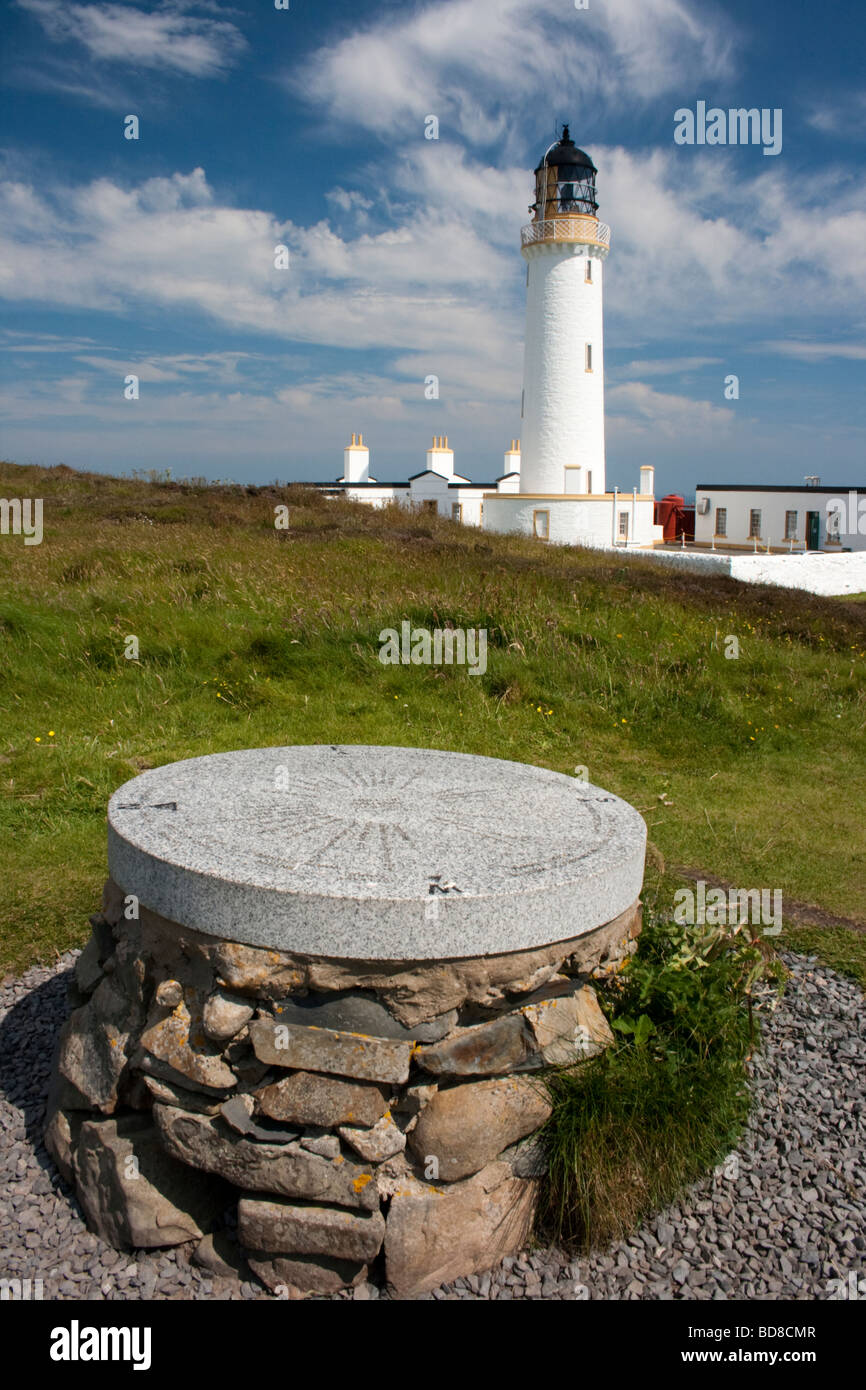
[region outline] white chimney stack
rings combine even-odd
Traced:
[[[448,436],[434,436],[432,446],[428,449],[426,457],[426,465],[427,469],[449,478],[454,477],[454,452],[448,445]]]
[[[521,464],[520,440],[516,440],[512,439],[510,449],[504,454],[504,474],[520,472]]]
[[[363,443],[363,435],[353,433],[351,442],[344,450],[344,472],[342,482],[364,482],[369,481],[369,449]]]
[[[640,494],[652,496],[654,493],[654,466],[644,465],[640,469]]]

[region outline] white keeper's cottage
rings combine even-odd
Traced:
[[[695,543],[713,548],[807,552],[841,553],[866,550],[866,488],[830,487],[823,485],[818,477],[811,477],[800,486],[777,485],[697,484],[695,507]]]

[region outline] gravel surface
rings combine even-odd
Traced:
[[[464,1278],[424,1296],[429,1299],[827,1299],[866,1294],[866,1157],[864,1147],[866,1080],[866,1001],[859,987],[806,957],[784,956],[792,972],[785,1000],[765,1026],[763,1054],[752,1064],[753,1113],[740,1147],[716,1170],[627,1241],[574,1263],[557,1250],[534,1251],[504,1262],[493,1272]],[[190,1263],[190,1246],[160,1252],[118,1253],[87,1231],[75,1200],[40,1143],[45,1097],[56,1034],[67,1012],[66,983],[76,953],[69,953],[50,969],[36,968],[0,987],[0,1278],[41,1279],[44,1299],[267,1298],[259,1285],[220,1278]],[[372,1299],[388,1296],[367,1284],[337,1298]]]

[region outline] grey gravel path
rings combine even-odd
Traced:
[[[785,956],[792,973],[785,999],[765,1028],[763,1053],[752,1066],[753,1114],[737,1153],[629,1240],[577,1262],[552,1250],[528,1252],[488,1273],[458,1280],[425,1296],[429,1299],[823,1299],[866,1295],[866,1159],[864,1152],[866,1081],[866,1000],[858,987],[807,957]],[[189,1263],[189,1247],[154,1253],[119,1254],[87,1231],[74,1199],[40,1143],[44,1104],[55,1037],[66,1012],[66,978],[76,953],[69,953],[52,968],[36,968],[0,986],[0,1278],[41,1279],[45,1299],[267,1298],[260,1286],[221,1279]],[[338,1298],[370,1299],[386,1296],[369,1284]]]

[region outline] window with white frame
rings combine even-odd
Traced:
[[[628,539],[629,523],[629,515],[627,511],[619,511],[618,529],[620,538],[624,539]]]
[[[462,504],[459,502],[453,502],[451,512],[452,520],[458,522],[462,522]]]
[[[750,520],[749,539],[760,538],[761,534],[761,529],[762,513],[760,509],[750,509]]]
[[[785,517],[785,540],[796,540],[798,514],[796,510],[786,510]]]
[[[727,536],[727,509],[718,507],[717,506],[715,514],[715,535],[722,537]]]

